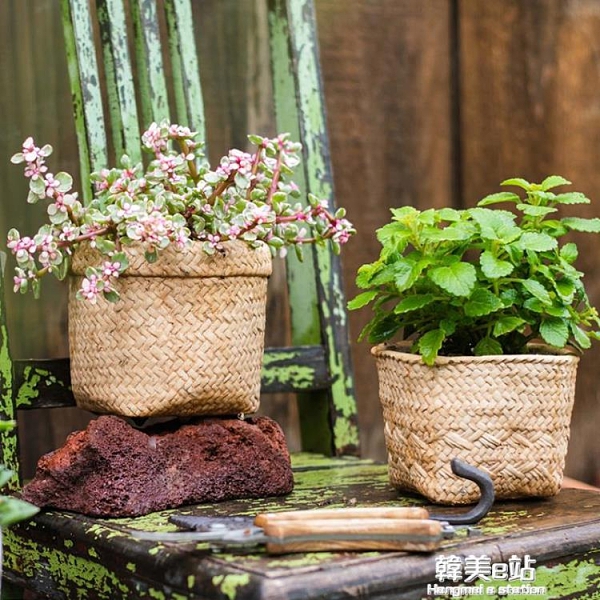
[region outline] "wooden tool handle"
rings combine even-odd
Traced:
[[[443,537],[441,523],[432,520],[374,518],[336,520],[332,519],[298,521],[298,520],[267,522],[263,529],[268,539],[266,551],[277,554],[295,552],[344,550],[398,550],[430,552],[437,549]]]
[[[297,521],[338,519],[336,520],[349,519],[377,518],[384,519],[428,519],[429,515],[427,510],[423,508],[413,507],[358,507],[354,508],[328,509],[318,509],[259,514],[255,519],[254,524],[259,527],[263,527],[268,523],[273,523],[279,521]]]

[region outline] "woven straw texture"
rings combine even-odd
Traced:
[[[452,475],[450,460],[456,457],[487,471],[494,481],[497,498],[542,497],[555,495],[560,489],[569,435],[578,357],[571,355],[551,355],[535,354],[507,356],[461,357],[439,357],[433,367],[423,364],[420,356],[392,350],[389,346],[381,345],[374,348],[379,378],[379,392],[383,410],[391,482],[395,487],[419,492],[433,502],[445,504],[463,504],[477,501],[480,494],[476,485]]]
[[[116,414],[128,417],[218,415],[256,412],[258,407],[264,338],[267,282],[271,271],[271,255],[266,245],[253,251],[242,242],[226,242],[225,254],[205,255],[199,243],[184,251],[168,248],[153,265],[144,261],[142,247],[127,248],[131,267],[116,281],[121,300],[111,304],[100,298],[96,305],[74,299],[81,284],[83,271],[87,265],[101,264],[101,257],[90,247],[81,248],[74,256],[69,301],[69,334],[72,386],[78,406],[94,412]]]

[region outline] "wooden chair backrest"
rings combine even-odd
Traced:
[[[124,152],[136,161],[141,160],[140,133],[152,122],[170,119],[205,135],[203,101],[194,36],[191,0],[61,0],[68,64],[79,149],[83,201],[91,200],[90,173],[114,163]],[[359,453],[353,378],[349,353],[346,312],[339,261],[328,248],[309,248],[302,263],[291,252],[286,260],[292,347],[265,349],[262,383],[263,392],[298,392],[303,450],[339,455]],[[314,13],[313,0],[269,0],[269,23],[277,130],[289,132],[304,145],[304,164],[297,180],[304,192],[310,192],[333,203],[333,188]],[[1,418],[14,418],[17,409],[71,406],[75,404],[69,387],[69,360],[11,360],[5,322],[4,297],[0,299],[0,376],[3,380]],[[15,432],[5,434],[2,443],[5,464],[18,471],[17,437]]]

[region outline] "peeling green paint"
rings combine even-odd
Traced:
[[[4,533],[5,553],[5,570],[15,570],[20,572],[29,579],[40,575],[40,570],[44,569],[52,579],[57,588],[68,596],[72,591],[74,587],[78,590],[79,597],[83,600],[89,597],[97,597],[99,593],[107,597],[116,597],[120,593],[124,595],[127,591],[127,587],[118,580],[117,576],[99,563],[69,553],[61,552],[58,548],[45,547],[14,533],[9,529]]]
[[[299,403],[303,446],[310,450],[331,451],[324,447],[331,443],[336,454],[358,452],[359,439],[356,418],[356,405],[347,338],[347,327],[344,295],[339,274],[339,261],[327,247],[315,247],[308,269],[299,264],[291,257],[288,261],[288,284],[292,315],[293,336],[301,337],[300,332],[310,337],[308,343],[323,343],[327,349],[328,369],[332,382],[330,400],[322,394],[319,400],[321,407],[314,409],[314,402]],[[271,0],[269,18],[271,36],[273,76],[278,127],[299,138],[305,149],[304,173],[298,183],[301,190],[328,200],[333,210],[333,189],[320,74],[318,63],[318,51],[313,0],[290,2],[283,0]],[[315,426],[315,414],[322,417],[328,413],[333,426],[333,439],[324,431]],[[303,413],[310,411],[310,415],[304,418]],[[294,343],[306,343],[295,338]],[[337,420],[346,421],[338,426]]]
[[[188,589],[193,589],[195,584],[195,576],[193,575],[188,575],[187,579],[187,583]]]
[[[589,600],[600,598],[600,552],[592,552],[585,558],[575,559],[569,562],[550,567],[543,565],[537,567],[535,580],[530,582],[489,580],[489,581],[478,580],[469,585],[483,585],[484,594],[468,595],[469,598],[484,598],[488,600],[500,599],[508,597],[512,600],[527,600],[533,597],[541,597],[547,600],[553,600],[563,598],[585,598]],[[526,585],[538,588],[546,588],[545,594],[537,594],[499,593],[509,591],[505,588],[509,585],[514,588]]]
[[[267,368],[263,368],[262,375],[262,381],[272,385],[275,381],[288,382],[299,388],[308,387],[314,379],[314,371],[311,367],[297,365],[281,366],[276,366],[272,365]]]
[[[99,557],[96,551],[93,547],[92,547],[88,549],[88,555],[94,558],[99,558]]]
[[[230,600],[234,600],[236,597],[238,592],[238,588],[248,585],[250,581],[250,574],[228,574],[226,575],[219,575],[212,578],[213,585],[219,589]]]
[[[490,515],[481,523],[477,526],[485,533],[491,535],[500,535],[523,529],[523,522],[517,522],[516,517],[521,518],[527,518],[528,513],[525,509],[520,511],[495,512]]]
[[[6,314],[4,300],[4,285],[3,268],[0,268],[0,389],[0,419],[12,421],[17,417],[13,397],[14,388],[13,375],[13,366],[9,346],[8,332],[6,325]],[[2,452],[2,464],[14,472],[7,485],[8,489],[13,490],[18,489],[20,485],[17,434],[15,429],[0,433],[0,441]]]
[[[136,571],[136,567],[135,563],[129,562],[128,562],[126,566],[127,570],[128,570],[135,573]]]
[[[178,123],[186,124],[194,131],[199,132],[199,139],[206,140],[205,122],[203,100],[199,73],[196,47],[194,42],[193,17],[189,1],[183,0],[175,0],[165,3],[165,10],[169,32],[169,48],[171,57],[172,75],[172,87],[174,92]]]
[[[75,545],[74,544],[72,540],[65,539],[64,541],[63,539],[63,545],[67,548],[71,548]]]

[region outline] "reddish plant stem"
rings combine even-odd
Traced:
[[[235,173],[231,173],[225,181],[221,182],[215,189],[211,195],[206,201],[210,205],[214,204],[216,198],[220,196],[233,182],[235,177]]]
[[[246,200],[250,201],[251,194],[257,183],[256,176],[258,172],[258,169],[260,162],[262,147],[259,147],[256,152],[254,156],[251,172],[254,177],[250,183],[246,195]]]
[[[187,162],[190,175],[194,183],[198,183],[199,175],[195,161],[196,160],[188,160]],[[177,141],[185,157],[190,153],[190,148],[183,139],[177,137]]]
[[[103,235],[107,233],[111,230],[111,226],[107,226],[100,229],[83,234],[79,236],[73,240],[62,240],[57,243],[57,247],[68,247],[74,244]]]
[[[272,201],[272,197],[277,190],[279,180],[281,171],[281,167],[283,150],[280,149],[277,159],[276,166],[274,170],[273,177],[270,188],[267,195],[266,203],[270,205]]]

